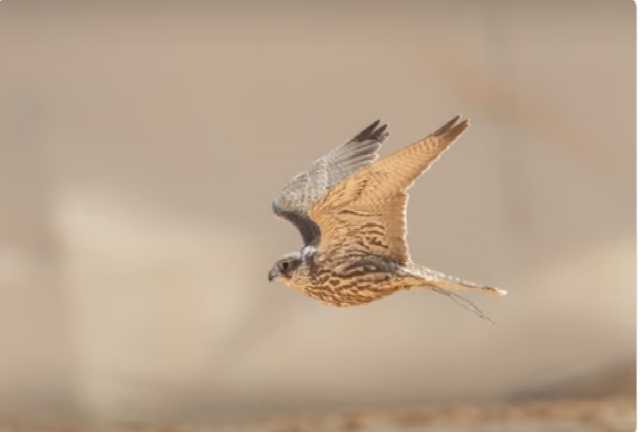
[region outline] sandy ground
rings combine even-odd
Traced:
[[[626,432],[635,430],[635,403],[629,398],[605,398],[607,399],[574,401],[568,400],[492,405],[456,405],[445,407],[380,411],[369,410],[336,415],[276,418],[248,423],[214,427],[208,426],[183,426],[136,424],[66,426],[65,427],[39,426],[24,424],[6,425],[0,428],[2,432],[28,431],[33,432],[85,431],[116,432],[311,432],[392,432],[396,431],[451,432],[532,432],[536,431],[557,432]]]

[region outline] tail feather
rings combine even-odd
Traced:
[[[461,306],[473,312],[481,318],[485,319],[493,323],[493,322],[482,310],[471,301],[459,294],[460,291],[481,291],[485,293],[502,296],[506,295],[508,291],[490,286],[479,284],[432,270],[426,267],[413,264],[407,269],[412,274],[419,277],[425,282],[425,286],[440,294],[445,295]]]
[[[491,286],[483,285],[468,281],[458,277],[447,275],[443,273],[431,270],[429,270],[429,274],[424,275],[427,279],[431,279],[430,283],[442,289],[451,291],[468,290],[481,290],[482,292],[500,296],[505,296],[508,292],[505,290]]]
[[[507,295],[507,291],[502,289],[486,285],[483,285],[468,281],[458,277],[453,276],[418,265],[412,263],[406,267],[406,270],[413,275],[422,278],[429,286],[442,289],[448,291],[473,290],[479,290],[483,292],[500,296]]]

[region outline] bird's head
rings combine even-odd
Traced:
[[[299,267],[302,262],[302,258],[300,252],[295,252],[286,255],[276,261],[272,268],[269,272],[268,278],[269,282],[273,281],[274,279],[278,279],[282,278],[286,279],[290,279],[294,271]]]

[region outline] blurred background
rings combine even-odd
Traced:
[[[48,2],[5,0],[0,3],[0,48],[4,58],[0,79],[0,415],[4,418],[61,421],[220,423],[275,415],[326,413],[358,407],[390,407],[439,403],[592,397],[633,393],[635,386],[635,85],[634,3],[583,2],[437,1],[299,4],[246,2]],[[271,201],[286,181],[328,150],[343,143],[378,117],[389,124],[391,133],[382,150],[383,155],[423,137],[458,112],[472,119],[472,128],[413,189],[408,215],[413,259],[439,270],[510,290],[506,299],[468,295],[497,322],[493,326],[444,298],[425,291],[403,292],[362,308],[329,308],[285,287],[267,282],[267,271],[281,254],[301,247],[296,229],[271,215]]]

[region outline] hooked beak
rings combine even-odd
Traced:
[[[276,278],[276,275],[275,275],[273,270],[270,270],[268,276],[268,281],[271,282]]]

